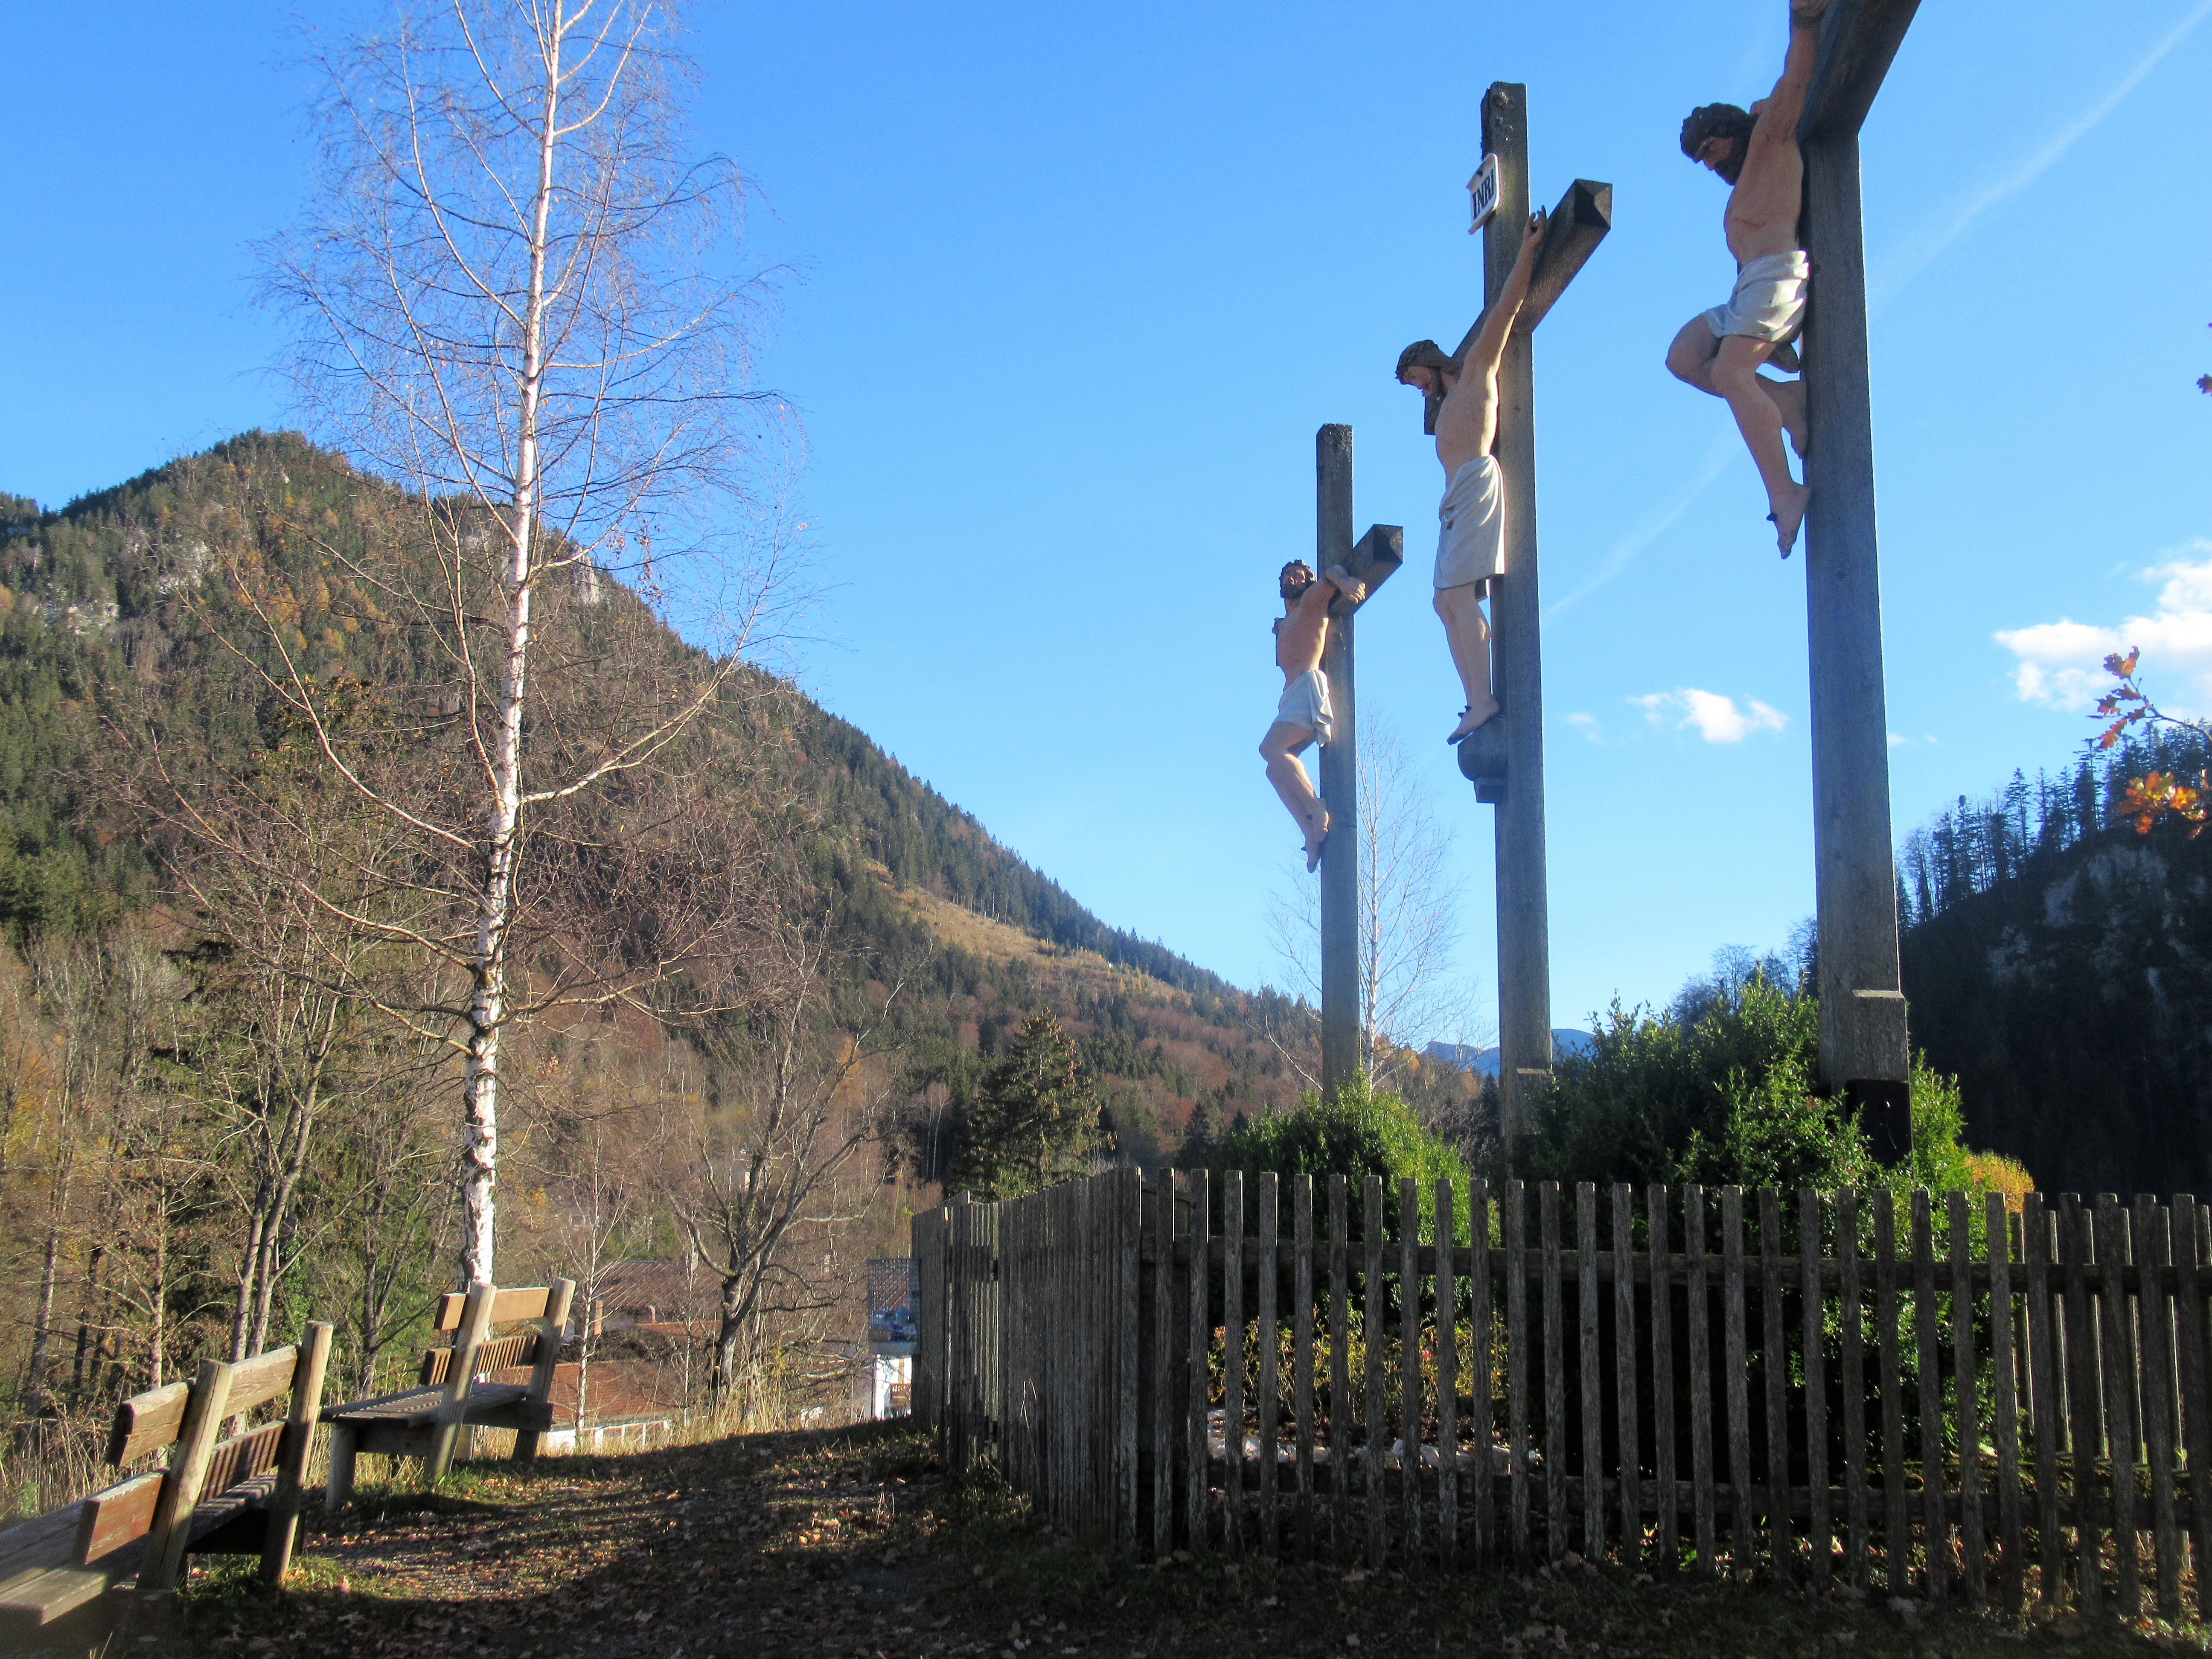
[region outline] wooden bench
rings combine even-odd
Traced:
[[[427,1480],[436,1480],[450,1468],[461,1431],[473,1426],[515,1430],[515,1461],[533,1459],[540,1435],[554,1425],[550,1394],[575,1285],[564,1278],[549,1286],[504,1289],[483,1285],[441,1297],[434,1322],[435,1329],[457,1333],[453,1346],[425,1352],[417,1387],[342,1405],[322,1414],[331,1431],[325,1510],[334,1514],[349,1497],[356,1457],[362,1453],[424,1458]],[[490,1373],[530,1367],[527,1384],[484,1381]],[[491,1334],[497,1325],[527,1321],[534,1328],[497,1338]]]
[[[188,1553],[259,1553],[264,1582],[280,1583],[290,1560],[328,1359],[331,1326],[315,1322],[304,1342],[240,1362],[204,1361],[196,1377],[135,1395],[118,1407],[104,1461],[120,1470],[162,1448],[173,1448],[167,1468],[143,1472],[0,1534],[0,1644],[37,1632],[57,1638],[64,1619],[71,1637],[114,1627],[132,1608],[132,1584],[142,1595],[165,1595],[174,1589]],[[218,1438],[223,1421],[289,1395],[286,1416],[227,1439]]]

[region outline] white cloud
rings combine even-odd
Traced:
[[[1593,743],[1602,745],[1604,740],[1601,724],[1595,716],[1584,712],[1573,712],[1564,715],[1565,722],[1580,732],[1582,735]]]
[[[2020,659],[2012,676],[2021,700],[2065,709],[2083,710],[2112,682],[2101,665],[2106,656],[2141,647],[2144,669],[2162,692],[2161,703],[2176,710],[2212,706],[2212,538],[2199,538],[2172,551],[2176,556],[2142,572],[2142,579],[2160,583],[2154,608],[2111,625],[2082,623],[2068,617],[1996,633],[1994,639]]]
[[[1913,740],[1903,735],[1893,732],[1887,734],[1887,744],[1891,749],[1909,744]]]
[[[1671,724],[1677,729],[1694,727],[1706,743],[1736,744],[1757,731],[1781,732],[1787,726],[1787,715],[1760,700],[1747,697],[1741,708],[1730,696],[1694,688],[1678,688],[1671,692],[1649,694],[1627,699],[1632,705],[1642,708],[1653,726]]]

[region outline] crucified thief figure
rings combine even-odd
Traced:
[[[1796,136],[1818,56],[1818,22],[1829,0],[1790,0],[1790,31],[1783,73],[1770,95],[1746,111],[1725,103],[1700,106],[1684,121],[1680,142],[1686,156],[1708,167],[1734,187],[1724,216],[1725,238],[1739,269],[1729,302],[1700,313],[1680,330],[1667,353],[1668,368],[1686,383],[1727,401],[1762,478],[1783,558],[1791,554],[1806,513],[1811,489],[1793,477],[1783,442],[1784,432],[1801,459],[1807,451],[1806,392],[1802,381],[1776,381],[1756,373],[1763,363],[1795,370],[1794,341],[1804,322],[1810,266],[1799,236],[1804,164]]]
[[[1331,819],[1297,756],[1313,743],[1328,744],[1334,724],[1328,680],[1320,666],[1326,645],[1329,607],[1340,592],[1356,605],[1365,597],[1365,587],[1339,566],[1331,566],[1322,580],[1301,560],[1285,565],[1278,580],[1285,614],[1273,623],[1276,664],[1284,672],[1285,685],[1276,714],[1260,746],[1269,780],[1302,831],[1309,873],[1317,868]]]
[[[1407,348],[1400,357],[1396,378],[1428,393],[1433,386],[1445,393],[1435,424],[1437,453],[1449,483],[1439,509],[1441,526],[1434,579],[1434,607],[1445,629],[1450,654],[1462,683],[1467,702],[1447,742],[1458,744],[1500,711],[1492,689],[1491,633],[1480,605],[1489,582],[1504,574],[1505,503],[1502,475],[1492,451],[1497,436],[1498,373],[1501,357],[1527,295],[1546,216],[1540,211],[1530,216],[1509,279],[1485,317],[1463,363],[1448,358],[1433,341],[1422,340]]]

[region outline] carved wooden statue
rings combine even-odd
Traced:
[[[1302,832],[1309,873],[1319,866],[1331,820],[1298,757],[1309,745],[1330,743],[1334,721],[1328,678],[1321,666],[1328,641],[1330,606],[1340,595],[1355,606],[1365,598],[1366,587],[1334,564],[1319,580],[1304,561],[1294,561],[1284,567],[1278,580],[1285,614],[1273,623],[1276,664],[1285,675],[1285,687],[1276,714],[1259,748],[1270,781]]]
[[[1440,532],[1434,576],[1434,607],[1442,623],[1467,701],[1447,742],[1460,744],[1500,711],[1492,684],[1491,633],[1481,605],[1491,581],[1505,572],[1507,498],[1504,479],[1493,450],[1498,435],[1498,367],[1525,301],[1547,219],[1540,211],[1529,217],[1510,275],[1498,300],[1484,314],[1473,343],[1459,362],[1445,357],[1435,342],[1425,339],[1406,349],[1398,363],[1399,380],[1442,400],[1434,423],[1437,451],[1448,485],[1439,509]]]
[[[1811,264],[1799,234],[1805,172],[1797,132],[1820,55],[1819,21],[1830,0],[1790,0],[1790,30],[1784,70],[1771,94],[1747,111],[1728,104],[1703,105],[1685,120],[1680,136],[1683,151],[1732,185],[1723,230],[1739,271],[1730,300],[1693,318],[1677,335],[1668,352],[1668,368],[1686,383],[1727,401],[1763,481],[1782,557],[1792,552],[1808,508],[1811,489],[1793,477],[1783,437],[1802,459],[1808,453],[1807,392],[1802,381],[1778,381],[1758,374],[1761,366],[1797,367],[1791,346],[1805,322]]]

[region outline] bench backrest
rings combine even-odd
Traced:
[[[491,1372],[526,1366],[532,1368],[531,1398],[543,1399],[549,1391],[575,1286],[573,1280],[560,1278],[546,1286],[498,1288],[485,1285],[441,1295],[434,1313],[434,1328],[456,1333],[453,1346],[424,1351],[418,1378],[420,1386],[444,1386],[464,1395],[470,1382]],[[532,1322],[532,1329],[494,1337],[493,1327],[520,1321]]]
[[[474,1380],[487,1370],[527,1364],[532,1368],[525,1398],[540,1403],[550,1398],[562,1335],[575,1289],[574,1281],[564,1277],[546,1286],[501,1289],[486,1284],[441,1296],[433,1321],[437,1329],[455,1332],[453,1346],[424,1353],[421,1385],[443,1387],[440,1425],[428,1462],[433,1480],[443,1476],[456,1453],[468,1395]],[[535,1330],[498,1339],[491,1337],[494,1324],[520,1320],[535,1321]],[[526,1430],[518,1440],[517,1455],[526,1456],[535,1451],[536,1432]]]
[[[204,1359],[195,1378],[136,1395],[118,1406],[107,1447],[107,1462],[121,1468],[163,1447],[175,1447],[167,1468],[135,1476],[83,1500],[77,1533],[76,1564],[88,1566],[142,1536],[148,1540],[140,1587],[167,1589],[181,1569],[193,1510],[203,1501],[276,1471],[264,1572],[274,1556],[278,1577],[289,1555],[301,1483],[320,1407],[332,1327],[311,1323],[307,1341],[237,1363]],[[223,1420],[289,1396],[286,1418],[226,1439],[218,1438]]]

